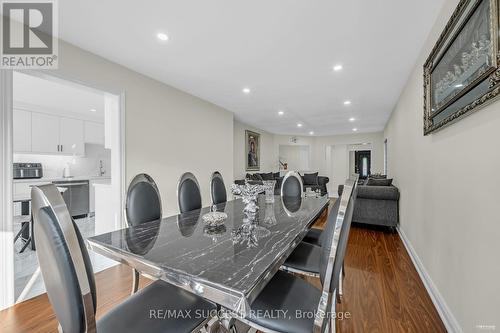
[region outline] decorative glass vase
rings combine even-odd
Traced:
[[[265,199],[266,203],[273,203],[274,201],[274,191],[276,183],[276,180],[267,180],[262,182],[265,189]]]

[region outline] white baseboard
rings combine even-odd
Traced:
[[[462,333],[463,331],[455,317],[447,305],[444,299],[435,285],[413,247],[402,229],[398,225],[397,229],[400,237],[416,269],[432,301],[448,332],[457,333]]]

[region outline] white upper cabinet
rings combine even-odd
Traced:
[[[90,121],[85,121],[85,143],[99,144],[104,145],[104,125],[101,123],[94,122]]]
[[[61,152],[67,154],[84,155],[84,121],[70,118],[60,117],[59,131],[60,135],[59,139]]]
[[[13,147],[15,153],[23,153],[27,152],[45,154],[77,155],[81,156],[85,154],[85,137],[86,129],[85,120],[64,117],[43,113],[20,110],[14,110],[13,129]],[[88,131],[93,139],[88,143],[104,143],[104,128],[103,124],[92,122],[88,122],[93,124]]]
[[[19,110],[14,110],[13,115],[13,148],[15,152],[32,152],[31,144],[32,136],[31,130],[32,122],[32,116],[31,112],[27,111]]]
[[[59,117],[40,113],[33,112],[31,117],[32,121],[32,152],[39,153],[56,153],[60,152],[59,147]]]

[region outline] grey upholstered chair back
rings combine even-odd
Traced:
[[[281,197],[303,197],[303,186],[302,177],[297,172],[293,171],[289,171],[284,177],[282,182],[281,189]]]
[[[132,180],[128,188],[125,208],[127,221],[130,226],[136,226],[143,223],[161,220],[162,214],[162,207],[160,195],[157,185],[149,175],[143,173],[135,176]]]
[[[195,176],[192,173],[188,172],[182,175],[179,181],[177,189],[177,193],[179,209],[180,213],[182,213],[194,210],[201,209],[202,206],[202,202],[199,184]]]
[[[212,174],[210,182],[210,188],[211,198],[212,204],[216,205],[227,201],[227,197],[226,188],[221,174],[217,171]]]
[[[32,188],[32,209],[34,221],[34,231],[37,248],[37,255],[48,296],[60,326],[60,332],[95,332],[96,291],[92,265],[83,239],[76,225],[72,219],[63,198],[55,186],[51,184]]]

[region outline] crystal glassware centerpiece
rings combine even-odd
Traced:
[[[255,214],[259,208],[257,204],[256,205],[258,194],[264,191],[264,186],[259,184],[251,184],[247,182],[243,185],[231,184],[231,190],[234,195],[240,195],[245,205],[244,212],[246,213]]]

